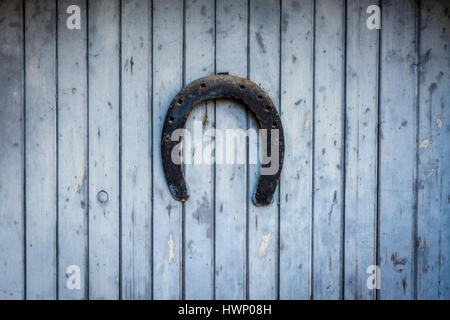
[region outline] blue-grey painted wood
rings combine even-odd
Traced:
[[[402,0],[398,1],[382,1],[381,58],[380,119],[379,206],[379,261],[381,276],[381,286],[379,298],[384,299],[409,299],[414,298],[414,236],[415,211],[416,154],[418,146],[416,133],[417,115],[417,39],[416,35],[417,19],[416,0]]]
[[[276,299],[278,294],[278,277],[277,268],[279,231],[278,188],[274,195],[273,205],[265,207],[257,207],[247,198],[249,209],[249,238],[248,243],[249,267],[248,298],[253,299]],[[250,0],[249,31],[249,79],[262,87],[272,99],[277,109],[279,108],[279,91],[280,33],[280,3],[275,0],[264,0],[260,1]],[[259,173],[259,164],[249,164],[249,198],[253,195]],[[256,138],[249,137],[249,149],[258,150],[258,142]],[[248,127],[254,130],[258,128],[253,116]]]
[[[182,297],[182,209],[181,203],[174,200],[170,195],[162,169],[160,145],[162,126],[168,106],[174,97],[183,86],[183,0],[153,0],[153,7],[153,129],[153,153],[155,161],[153,163],[153,298],[158,299],[178,299]]]
[[[66,0],[58,2],[58,135],[58,274],[59,299],[83,299],[87,297],[86,283],[87,269],[87,153],[87,56],[86,0],[77,1]],[[68,29],[66,24],[68,16],[67,9],[71,4],[80,6],[81,29]],[[79,277],[80,288],[67,287],[68,276]],[[80,274],[75,274],[69,267],[74,265],[79,266]]]
[[[101,0],[89,2],[89,49],[89,59],[88,63],[89,73],[89,217],[89,297],[93,299],[117,299],[119,295],[119,162],[119,70],[119,39],[120,1]]]
[[[139,1],[135,0],[93,1],[78,0],[0,1],[0,71],[0,223],[0,299],[83,299],[188,298],[335,299],[450,298],[449,168],[450,102],[448,1],[416,0],[382,1],[382,31],[367,29],[367,7],[379,1],[245,0],[222,1],[202,0]],[[186,82],[218,71],[248,77],[265,88],[281,110],[286,140],[285,163],[274,204],[258,209],[250,202],[260,165],[243,164],[187,167],[187,176],[192,195],[185,207],[171,198],[162,170],[160,155],[161,126],[170,101]],[[208,103],[208,118],[203,129],[256,128],[255,122],[238,103],[222,100]],[[367,289],[367,266],[378,263],[381,269],[381,291]],[[80,5],[81,30],[66,29],[68,4]],[[81,290],[68,290],[67,266],[80,266]],[[206,106],[202,105],[190,120],[205,121]],[[257,152],[257,139],[250,137],[248,160]],[[108,202],[102,199],[101,189],[108,193]]]
[[[313,175],[313,257],[313,299],[337,299],[341,297],[342,283],[342,239],[343,179],[343,135],[344,105],[344,46],[345,32],[344,28],[345,1],[335,1],[317,0],[315,11],[315,68],[314,91],[314,120]]]
[[[0,53],[0,68],[2,75],[0,82],[0,210],[0,299],[22,299],[24,295],[24,227],[23,196],[23,100],[23,5],[23,1],[19,0],[12,1],[2,0],[0,4]]]
[[[313,14],[314,6],[313,1],[309,0],[298,1],[294,0],[286,0],[282,2],[281,67],[281,97],[280,106],[283,125],[286,149],[280,185],[280,266],[279,274],[280,282],[280,299],[308,299],[310,295],[311,223],[311,194],[312,172],[311,157],[312,143],[312,133],[313,63]]]
[[[246,299],[246,281],[247,261],[246,240],[247,216],[247,163],[228,164],[216,164],[215,189],[215,299]],[[245,78],[247,77],[247,37],[248,15],[247,0],[216,1],[216,66],[217,72],[225,72]],[[247,117],[245,107],[232,101],[219,100],[216,103],[216,128],[223,133],[228,129],[247,129]],[[244,140],[243,150],[235,146],[236,154],[240,149],[247,160],[246,145]]]
[[[378,87],[378,76],[379,30],[365,27],[366,20],[369,15],[365,12],[369,6],[378,3],[371,0],[353,0],[347,2],[347,38],[346,46],[347,50],[346,79],[346,98],[345,193],[345,250],[344,271],[345,286],[344,299],[375,299],[376,290],[367,289],[367,268],[371,265],[376,265],[376,234],[377,212],[377,161]]]
[[[206,162],[207,156],[211,157],[213,153],[207,151],[214,142],[212,129],[214,125],[215,105],[214,101],[209,101],[197,105],[190,115],[186,124],[186,128],[191,134],[193,164],[185,164],[186,178],[190,192],[190,198],[185,204],[184,216],[185,220],[184,234],[185,270],[184,276],[185,294],[185,299],[209,299],[214,298],[214,166]],[[215,0],[185,0],[185,84],[204,76],[214,74],[215,57],[214,53],[215,45]],[[202,130],[203,134],[196,135],[196,128]],[[201,164],[196,164],[197,157],[201,160]]]
[[[57,294],[56,235],[57,206],[56,187],[56,154],[57,150],[56,135],[56,43],[56,14],[55,1],[49,0],[25,2],[25,48],[26,132],[25,136],[26,142],[25,154],[26,172],[26,187],[26,299],[55,299]]]
[[[419,149],[418,159],[419,163],[418,180],[418,207],[417,254],[418,264],[416,274],[417,278],[417,298],[422,299],[450,299],[450,171],[448,166],[450,155],[450,76],[449,68],[450,24],[449,14],[450,8],[448,1],[434,1],[426,0],[421,2],[420,13],[420,75],[419,142],[423,147]]]
[[[151,5],[150,1],[124,0],[122,4],[122,32],[121,36],[122,50],[122,63],[121,152],[121,243],[121,287],[123,299],[150,299],[152,286],[151,279],[151,175],[151,110],[150,106],[151,83]]]

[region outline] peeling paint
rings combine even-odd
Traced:
[[[265,234],[262,238],[261,244],[258,250],[258,254],[259,256],[263,256],[265,253],[269,244],[270,239],[271,237],[271,233]]]
[[[436,173],[436,168],[431,168],[433,169],[429,172],[428,177],[432,177],[430,176],[434,175],[435,171]]]
[[[436,125],[440,128],[442,128],[443,123],[442,122],[440,119],[436,119],[435,121]]]
[[[430,140],[427,139],[423,140],[419,147],[419,148],[426,149],[429,145],[429,141]]]
[[[169,264],[171,264],[174,258],[174,243],[172,234],[170,234],[168,242],[169,251],[168,260]]]
[[[306,117],[305,125],[305,129],[308,129],[310,124],[311,118],[310,120],[310,116],[309,113]]]

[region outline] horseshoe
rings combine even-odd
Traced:
[[[169,107],[164,122],[161,141],[161,154],[164,173],[170,191],[173,198],[178,201],[185,202],[190,197],[183,171],[183,163],[177,164],[171,158],[173,148],[182,141],[172,141],[172,133],[178,129],[184,129],[187,120],[191,112],[196,105],[207,100],[216,99],[233,99],[243,103],[252,111],[256,118],[260,129],[267,129],[267,139],[266,154],[271,154],[271,129],[278,129],[278,168],[275,173],[264,175],[260,173],[257,186],[252,199],[255,206],[266,206],[272,203],[274,193],[280,177],[284,156],[284,135],[280,117],[272,101],[266,92],[254,83],[246,79],[226,74],[219,74],[198,79],[185,86],[174,98]],[[264,163],[261,170],[270,167],[271,163]]]

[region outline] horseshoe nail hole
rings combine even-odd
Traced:
[[[240,84],[239,86],[241,90],[244,90],[246,88],[244,84]]]
[[[271,110],[271,106],[266,106],[265,109],[266,112],[270,112]]]
[[[276,128],[277,126],[277,122],[275,121],[273,122],[272,123],[272,128]]]
[[[262,98],[262,95],[257,95],[257,99],[260,100],[262,100],[263,96]]]
[[[164,140],[167,142],[170,142],[170,137],[169,136],[165,136]]]
[[[200,86],[202,88],[206,88],[206,84],[205,83],[201,83]]]
[[[172,116],[170,116],[168,121],[170,125],[171,124],[172,124],[174,120],[174,117]]]
[[[106,191],[102,190],[98,192],[97,197],[98,201],[101,203],[105,203],[107,202],[109,197]]]
[[[182,105],[184,101],[183,102],[183,98],[182,100],[181,98],[177,100],[177,104],[180,105]]]

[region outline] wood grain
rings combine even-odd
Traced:
[[[214,293],[214,165],[207,164],[204,160],[208,146],[214,143],[213,138],[206,132],[214,127],[215,117],[215,101],[207,101],[196,106],[190,115],[186,124],[186,128],[191,134],[193,150],[192,149],[193,164],[185,164],[186,179],[190,192],[190,198],[185,204],[184,216],[185,220],[184,238],[185,266],[185,299],[213,299]],[[214,74],[215,22],[215,0],[201,0],[193,1],[187,0],[185,10],[185,84],[204,76]],[[195,164],[197,157],[201,160],[202,164]],[[196,136],[196,126],[202,131]],[[186,149],[186,153],[191,151]]]
[[[366,272],[368,267],[376,264],[377,197],[377,192],[378,96],[378,83],[379,33],[378,29],[369,29],[363,26],[368,16],[366,9],[377,2],[368,0],[347,1],[347,34],[346,97],[345,160],[345,258],[344,262],[345,270],[344,278],[345,282],[344,299],[375,299],[376,290],[367,289],[367,280],[370,275]]]
[[[450,295],[450,228],[450,173],[447,162],[450,158],[450,74],[448,69],[450,36],[449,2],[445,1],[422,1],[420,9],[420,76],[418,138],[420,144],[427,140],[430,142],[426,148],[419,148],[418,157],[418,207],[417,236],[416,243],[418,264],[416,272],[417,280],[417,299],[448,299]]]
[[[247,215],[247,163],[236,164],[216,164],[215,189],[215,293],[216,299],[246,299],[246,284],[247,258],[246,243]],[[246,0],[226,1],[217,1],[216,16],[216,64],[217,72],[225,72],[245,78],[247,74],[247,55],[248,51],[247,42],[248,9]],[[223,132],[228,129],[247,129],[247,113],[244,106],[234,102],[219,99],[216,103],[216,128]],[[247,159],[246,146],[244,146],[245,159]],[[236,145],[236,153],[240,150]]]
[[[152,292],[151,268],[152,264],[151,249],[151,224],[152,216],[151,189],[151,168],[152,164],[151,145],[151,110],[150,106],[151,88],[151,8],[151,1],[144,1],[129,0],[122,1],[121,38],[122,76],[121,141],[121,215],[121,287],[123,299],[150,299]]]
[[[314,163],[313,178],[313,288],[312,294],[314,299],[337,299],[342,297],[342,265],[343,191],[343,168],[344,130],[343,126],[345,105],[344,94],[344,72],[345,6],[343,1],[320,1],[316,1],[315,20],[315,69],[314,92],[314,144],[313,159]]]
[[[0,274],[0,299],[24,299],[24,211],[23,166],[24,162],[23,155],[24,146],[23,127],[23,107],[24,101],[23,74],[23,1],[7,1],[0,1],[0,29],[4,31],[0,33],[0,69],[4,75],[0,81],[0,176],[0,263],[2,272]]]
[[[382,1],[382,8],[383,22],[381,37],[380,127],[379,202],[379,262],[381,274],[381,288],[379,298],[384,299],[410,299],[414,297],[414,229],[416,209],[415,198],[416,169],[417,137],[417,85],[417,36],[416,32],[417,10],[415,1],[403,0],[399,1]]]
[[[87,194],[88,178],[87,155],[87,30],[86,1],[59,1],[58,6],[58,144],[58,285],[60,299],[87,299],[87,256],[88,226],[87,215],[88,211]],[[68,29],[66,24],[68,16],[67,9],[71,4],[80,6],[81,29]],[[75,274],[67,274],[68,267],[74,265],[78,266],[80,270],[80,289],[69,289],[67,285],[68,277]]]
[[[120,105],[119,95],[120,91],[119,80],[120,61],[119,46],[120,35],[119,31],[120,11],[119,0],[89,2],[89,60],[88,64],[89,72],[89,286],[89,299],[117,299],[119,295],[119,222],[120,218],[119,195],[119,112]]]
[[[248,198],[249,218],[249,239],[248,246],[249,263],[248,298],[253,299],[275,299],[278,294],[278,268],[279,212],[278,208],[279,194],[278,188],[275,192],[272,205],[265,207],[256,207]],[[249,79],[259,85],[268,93],[277,109],[279,110],[279,58],[280,52],[279,48],[280,32],[280,5],[278,1],[270,0],[257,1],[250,0],[249,31]],[[249,165],[249,198],[253,195],[259,173],[259,158],[258,163]],[[250,136],[249,141],[249,153],[258,151],[258,140]],[[253,115],[248,127],[254,130],[258,128]]]
[[[346,0],[235,0],[225,1],[203,0],[69,0],[0,1],[0,83],[0,299],[440,299],[450,299],[449,226],[450,93],[449,60],[449,7],[446,0]],[[184,205],[172,199],[162,169],[160,150],[162,124],[171,100],[187,82],[221,71],[256,81],[270,95],[282,117],[286,146],[284,167],[273,204],[263,208],[255,207],[251,201],[261,164],[252,162],[261,144],[253,135],[243,144],[245,163],[186,165],[185,170],[191,197]],[[254,119],[238,102],[219,100],[200,104],[189,117],[188,126],[192,134],[197,120],[203,133],[210,129],[257,129]],[[381,30],[367,28],[369,5],[381,6]],[[80,6],[81,29],[67,29],[68,5]],[[368,266],[380,266],[381,290],[368,289]],[[67,287],[67,266],[80,266],[80,290]],[[218,145],[218,138],[204,135],[195,139],[204,147]]]
[[[153,126],[153,155],[155,160],[153,164],[153,295],[154,299],[182,299],[182,208],[181,203],[174,200],[170,194],[163,174],[160,149],[162,126],[168,106],[183,84],[183,2],[179,0],[162,1],[157,0],[153,2]]]
[[[25,82],[26,141],[25,154],[26,173],[25,177],[26,201],[26,299],[55,299],[57,292],[57,277],[56,253],[57,190],[56,157],[57,151],[56,94],[56,9],[54,1],[26,2],[25,7]]]
[[[280,268],[279,272],[280,282],[280,299],[308,299],[310,295],[311,255],[311,201],[312,167],[313,93],[313,19],[314,5],[312,0],[298,1],[282,1],[281,34],[281,97],[280,106],[285,138],[286,151],[280,185]]]

